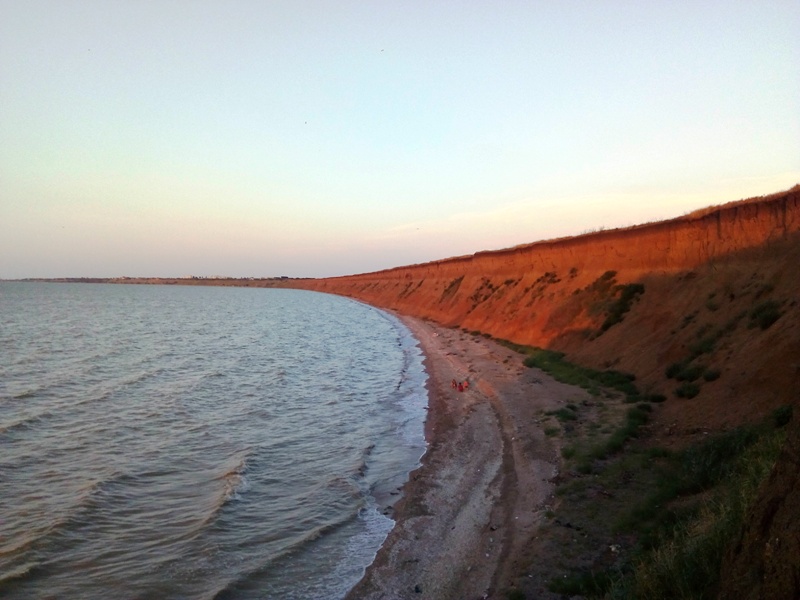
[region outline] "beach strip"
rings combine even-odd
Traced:
[[[524,577],[526,589],[539,589],[543,598],[551,596],[546,589],[546,575],[530,568],[535,561],[537,532],[553,502],[554,478],[558,475],[559,455],[558,442],[546,436],[540,423],[543,411],[558,409],[575,396],[576,388],[556,382],[538,371],[522,366],[522,356],[492,340],[457,329],[441,327],[431,322],[398,315],[420,343],[428,376],[429,412],[426,427],[428,449],[419,468],[412,472],[394,509],[395,526],[360,582],[348,594],[347,599],[381,599],[430,598],[440,599],[503,598]]]

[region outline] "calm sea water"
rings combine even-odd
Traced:
[[[424,452],[423,425],[427,400],[421,354],[409,332],[391,315],[343,298],[295,290],[0,282],[0,597],[17,599],[74,598],[340,599],[361,576],[393,524],[383,512]]]

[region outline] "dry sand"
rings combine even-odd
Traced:
[[[503,598],[524,577],[526,591],[534,590],[540,598],[556,597],[545,590],[546,581],[553,573],[542,572],[535,559],[542,549],[536,538],[540,526],[555,502],[553,479],[558,475],[559,455],[558,441],[545,435],[541,421],[542,413],[587,398],[584,390],[559,383],[540,371],[523,367],[520,355],[485,338],[413,318],[401,317],[417,338],[424,353],[428,375],[429,409],[426,432],[429,447],[420,468],[412,473],[395,508],[395,526],[364,577],[349,594],[348,599],[456,599]],[[463,392],[451,388],[451,380],[469,381],[469,389]]]

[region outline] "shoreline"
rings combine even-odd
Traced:
[[[429,447],[417,469],[411,472],[392,513],[396,523],[362,578],[347,594],[347,600],[421,598],[452,599],[503,598],[525,577],[525,588],[540,590],[539,598],[558,597],[545,589],[550,573],[531,572],[528,567],[542,550],[535,540],[547,512],[555,507],[554,480],[558,475],[560,451],[558,440],[546,436],[539,420],[543,411],[554,410],[583,397],[583,390],[556,382],[538,370],[523,367],[520,355],[488,339],[414,318],[395,314],[415,337],[424,355],[429,405],[424,433]],[[460,392],[450,386],[452,380],[469,382],[469,389]]]

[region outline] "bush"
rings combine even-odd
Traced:
[[[608,311],[608,315],[606,319],[602,324],[600,328],[603,333],[612,326],[622,321],[623,315],[629,311],[634,300],[640,295],[644,293],[644,286],[638,283],[617,286],[617,290],[620,291],[620,295],[611,306]]]
[[[759,326],[763,331],[768,328],[783,315],[779,309],[779,304],[773,300],[769,300],[760,304],[753,309],[750,314],[751,321],[749,327]]]
[[[665,371],[665,376],[670,379],[674,378],[681,372],[682,372],[685,367],[685,362],[677,362],[669,365]]]
[[[675,391],[676,396],[683,398],[691,399],[698,395],[700,388],[697,384],[692,382],[686,381],[682,385],[678,387]]]
[[[717,342],[722,335],[722,331],[717,331],[693,344],[690,348],[692,359],[700,356],[703,354],[710,354],[715,348]]]
[[[696,380],[705,372],[705,367],[701,365],[687,365],[674,377],[679,381],[686,381],[691,382]]]
[[[719,369],[709,369],[704,372],[703,377],[705,381],[709,382],[717,380],[720,376],[721,373]]]
[[[772,417],[775,427],[780,428],[784,426],[790,422],[793,414],[793,405],[785,405],[773,411]]]
[[[552,414],[556,416],[560,421],[572,421],[577,419],[577,416],[575,412],[566,408],[562,408],[547,414]]]

